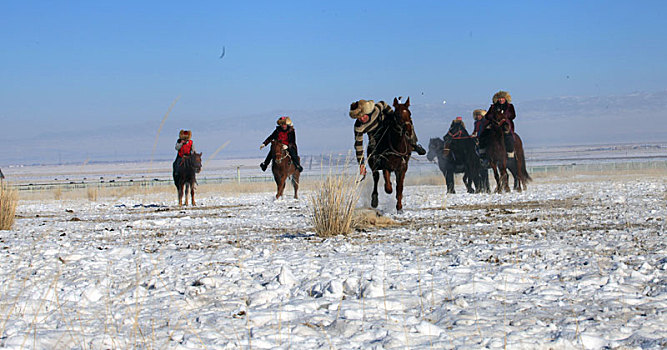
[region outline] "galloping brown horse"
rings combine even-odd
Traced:
[[[189,188],[191,199],[191,205],[195,207],[195,196],[196,174],[200,172],[202,167],[201,158],[202,153],[193,153],[188,155],[184,155],[181,160],[177,165],[178,169],[173,175],[175,185],[177,189],[179,206],[183,204],[184,191],[185,193],[185,205],[188,206],[188,199],[187,192]]]
[[[386,116],[380,138],[374,150],[368,149],[369,156],[368,163],[372,171],[374,183],[371,205],[375,209],[378,204],[378,194],[377,187],[379,179],[379,171],[382,170],[385,183],[385,192],[391,194],[393,189],[390,176],[393,171],[396,176],[396,197],[397,201],[396,206],[397,211],[402,211],[402,196],[405,174],[408,169],[408,164],[412,151],[412,147],[409,141],[409,135],[411,135],[413,126],[411,116],[409,109],[410,104],[409,97],[404,104],[400,104],[398,100],[394,98],[393,105],[395,109],[392,115]]]
[[[284,146],[284,144],[277,140],[272,140],[271,153],[273,155],[272,170],[277,187],[276,199],[280,198],[283,194],[287,178],[291,176],[291,182],[294,189],[294,198],[298,198],[297,194],[298,190],[300,173],[296,168],[287,150]]]
[[[488,135],[487,156],[489,160],[489,165],[493,170],[497,185],[495,192],[500,193],[510,191],[508,181],[508,176],[507,169],[509,169],[514,178],[514,190],[520,192],[526,189],[527,182],[533,180],[527,172],[526,167],[524,152],[522,145],[522,141],[518,134],[513,132],[515,157],[514,159],[508,159],[505,146],[502,127],[494,122],[489,122],[490,132]]]

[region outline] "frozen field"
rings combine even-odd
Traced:
[[[319,239],[311,228],[308,191],[295,201],[287,188],[288,200],[274,201],[271,192],[233,195],[201,194],[197,208],[175,208],[175,193],[159,193],[100,199],[21,201],[13,231],[0,231],[0,348],[17,349],[320,349],[503,349],[661,349],[667,346],[667,244],[664,230],[667,213],[667,177],[662,173],[624,176],[592,175],[536,179],[526,192],[498,195],[444,194],[442,186],[407,186],[403,213],[395,215],[393,196],[381,195],[381,205],[397,225],[388,227],[365,226],[347,237]]]

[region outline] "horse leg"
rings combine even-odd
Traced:
[[[195,200],[195,188],[194,183],[190,185],[191,199],[191,205],[194,206],[196,205]]]
[[[278,187],[278,192],[276,196],[276,199],[282,197],[284,190],[286,182],[286,176],[284,175],[280,177],[280,181]]]
[[[466,187],[468,193],[475,193],[475,190],[472,185],[473,181],[473,176],[471,175],[471,171],[466,166],[466,169],[464,173],[464,177],[463,180]]]
[[[374,171],[372,172],[373,176],[374,184],[371,201],[371,207],[373,208],[377,208],[378,204],[378,192],[377,187],[379,180],[379,176],[380,176],[378,171]]]
[[[183,184],[179,184],[177,187],[178,197],[178,205],[181,206],[182,206],[183,194],[184,191],[183,186],[184,186]]]
[[[400,169],[395,172],[396,176],[396,197],[397,201],[396,206],[397,212],[401,212],[402,210],[402,195],[405,176],[407,169],[403,168],[401,169]]]
[[[184,205],[187,206],[188,206],[189,199],[188,197],[188,193],[190,189],[190,183],[188,182],[186,182],[184,188]]]
[[[508,181],[509,174],[508,174],[506,166],[502,166],[502,163],[499,167],[500,174],[501,180],[501,187],[499,188],[500,192],[498,193],[506,192],[510,192]]]
[[[490,184],[488,170],[487,168],[483,168],[481,171],[481,178],[483,191],[486,193],[490,193]]]
[[[489,166],[492,168],[497,187],[496,188],[494,191],[494,192],[498,193],[502,192],[500,191],[501,187],[501,182],[498,168],[500,168],[494,163],[493,163]]]
[[[455,192],[454,174],[454,170],[452,169],[448,169],[445,174],[446,184],[447,188],[447,192],[450,193],[454,194]]]
[[[386,170],[383,170],[383,174],[385,185],[385,191],[387,194],[391,194],[393,190],[392,187],[391,179],[390,175],[391,175],[390,171]]]
[[[292,176],[292,180],[291,180],[293,188],[294,188],[294,198],[297,199],[298,199],[298,195],[297,195],[299,184],[299,180],[300,174],[299,172],[295,172]]]

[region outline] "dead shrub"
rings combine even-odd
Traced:
[[[98,192],[99,192],[97,187],[90,187],[88,188],[87,189],[87,197],[89,201],[97,201],[98,196]]]
[[[321,237],[329,237],[340,234],[347,235],[350,231],[354,210],[359,198],[359,184],[358,177],[353,175],[343,173],[334,175],[330,173],[315,189],[311,196],[312,210],[312,219],[314,228],[317,235]]]
[[[5,184],[3,181],[0,185],[0,230],[11,230],[15,221],[15,217],[16,207],[18,203],[18,195],[16,190],[11,188]]]

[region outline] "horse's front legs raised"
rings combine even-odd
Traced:
[[[377,208],[378,204],[378,192],[377,187],[379,180],[380,175],[378,171],[374,171],[372,172],[373,176],[374,184],[371,201],[371,207],[373,208]]]
[[[391,180],[391,172],[388,170],[383,170],[383,176],[385,184],[385,191],[387,194],[391,194],[393,192]]]

